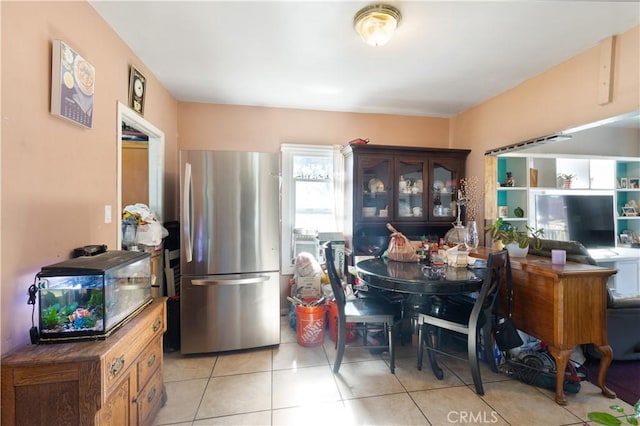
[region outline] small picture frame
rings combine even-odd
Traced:
[[[621,178],[620,181],[620,187],[621,189],[625,189],[628,188],[628,183],[627,178]]]
[[[620,239],[620,244],[623,244],[627,245],[631,244],[631,237],[627,234],[623,233],[619,235]]]
[[[622,207],[623,212],[623,216],[636,216],[638,215],[637,211],[635,207],[623,206],[625,207]]]
[[[629,185],[628,187],[632,189],[640,189],[640,179],[638,178],[630,178],[629,181]]]
[[[129,90],[129,106],[140,115],[144,115],[144,110],[146,90],[146,79],[142,73],[133,66],[130,67]]]

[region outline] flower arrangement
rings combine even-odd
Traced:
[[[460,179],[460,189],[458,193],[459,200],[463,200],[463,203],[466,207],[466,215],[467,221],[476,221],[480,210],[482,196],[482,192],[480,189],[479,180],[477,176],[473,176]]]

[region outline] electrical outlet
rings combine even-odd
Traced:
[[[110,205],[105,205],[104,216],[105,214],[104,219],[105,223],[108,224],[112,222],[112,206]]]

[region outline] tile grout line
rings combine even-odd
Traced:
[[[204,387],[201,397],[194,414],[193,413],[193,418],[191,421],[192,424],[196,422],[198,413],[202,404],[208,387],[213,377],[213,373],[215,369],[216,364],[219,362],[219,356],[216,356],[209,375],[207,378],[207,382],[205,386]]]

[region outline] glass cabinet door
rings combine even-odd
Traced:
[[[430,161],[430,166],[431,178],[429,214],[430,218],[435,221],[451,221],[455,218],[457,213],[456,208],[457,192],[459,184],[461,166],[460,162],[448,159]]]
[[[398,158],[396,164],[397,192],[398,190],[397,204],[395,209],[397,218],[404,219],[413,219],[423,221],[426,215],[425,208],[424,194],[425,180],[425,161],[406,158]]]
[[[356,199],[355,214],[361,220],[369,221],[384,220],[392,214],[390,207],[391,197],[393,193],[391,174],[391,161],[388,157],[378,156],[361,156],[360,163],[358,169],[358,181],[356,184],[360,185],[362,195]]]

